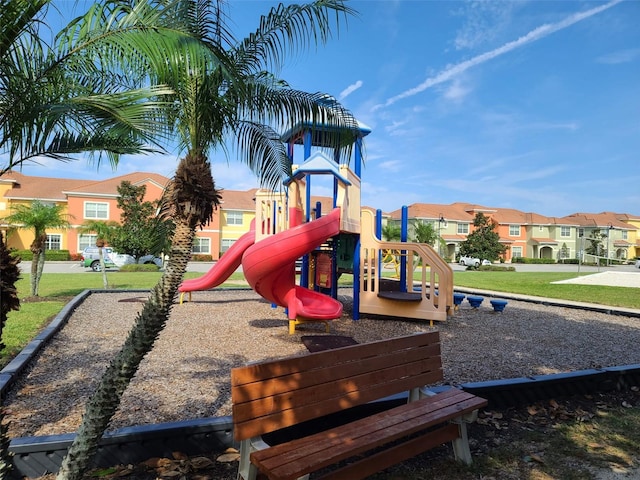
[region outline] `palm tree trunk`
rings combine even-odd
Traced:
[[[108,289],[109,288],[107,275],[106,271],[106,267],[104,259],[104,255],[102,246],[98,246],[99,258],[99,262],[101,267],[101,271],[103,279],[103,285],[104,289]]]
[[[43,272],[44,268],[45,260],[46,260],[45,249],[43,248],[40,255],[37,263],[36,282],[36,291],[35,295],[39,295],[39,286]]]
[[[88,468],[102,436],[119,405],[123,393],[137,371],[142,360],[152,349],[156,339],[163,329],[169,316],[178,288],[183,279],[191,253],[195,230],[185,221],[178,221],[173,238],[171,253],[165,271],[138,315],[134,325],[122,348],[107,368],[98,385],[96,390],[87,403],[81,425],[57,476],[57,480],[80,480]]]
[[[42,253],[34,251],[32,256],[31,269],[30,284],[31,288],[31,296],[38,296],[38,279],[37,274],[38,268],[39,258]]]

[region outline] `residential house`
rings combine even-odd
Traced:
[[[602,212],[600,213],[575,213],[563,218],[576,224],[577,236],[579,243],[579,251],[583,252],[587,246],[590,238],[602,238],[601,242],[604,250],[599,256],[620,260],[631,259],[637,257],[640,247],[638,243],[638,225],[633,225],[633,216],[611,212]],[[640,225],[640,219],[635,221]]]
[[[416,220],[429,223],[443,240],[443,244],[435,246],[443,257],[455,262],[461,244],[474,229],[473,222],[477,213],[481,212],[496,222],[501,243],[508,247],[502,259],[508,263],[517,257],[546,258],[577,258],[585,248],[585,241],[597,232],[606,234],[602,255],[622,260],[640,257],[640,217],[627,214],[604,212],[596,214],[576,213],[562,218],[548,217],[536,213],[459,202],[446,205],[417,203],[406,207],[409,221],[409,239],[413,238],[413,225]],[[47,232],[47,249],[65,249],[77,254],[87,246],[95,244],[95,234],[80,233],[79,228],[85,220],[120,220],[120,211],[117,206],[117,187],[125,180],[133,184],[146,186],[146,201],[159,199],[170,179],[154,173],[138,172],[100,181],[27,176],[17,172],[10,172],[0,177],[0,218],[6,218],[11,212],[12,206],[30,203],[36,199],[45,203],[64,205],[72,226],[67,230],[52,229]],[[222,202],[209,225],[197,230],[193,248],[193,254],[209,255],[216,260],[243,234],[249,230],[251,222],[255,217],[255,202],[256,188],[244,191],[222,190]],[[9,248],[28,249],[33,239],[33,233],[25,230],[13,230],[4,222],[0,228],[6,234]],[[313,197],[310,203],[325,214],[333,208],[331,197]],[[383,221],[401,223],[403,208],[383,215]]]

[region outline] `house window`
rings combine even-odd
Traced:
[[[509,228],[509,235],[512,236],[520,236],[520,225],[510,225]]]
[[[234,239],[222,239],[221,244],[221,253],[223,253],[230,249],[233,244],[234,244],[236,240]]]
[[[512,258],[521,258],[522,256],[522,247],[518,246],[515,246],[511,247],[512,254]]]
[[[570,237],[571,235],[571,228],[567,226],[563,226],[561,227],[560,236],[563,237]]]
[[[227,226],[228,225],[243,225],[243,214],[242,212],[234,211],[230,211],[226,213]]]
[[[211,252],[210,246],[211,242],[210,238],[195,237],[192,249],[192,254],[210,254]]]
[[[457,226],[457,233],[460,234],[465,235],[469,233],[469,224],[465,223],[458,223]]]
[[[623,240],[627,240],[628,238],[628,232],[626,230],[622,230],[621,233],[621,237]]]
[[[545,231],[544,230],[544,229],[543,225],[539,225],[539,232]]]
[[[578,231],[578,237],[584,237],[585,232],[584,229],[585,228],[579,228]]]
[[[47,234],[46,242],[45,245],[45,249],[50,250],[61,250],[61,247],[62,235],[58,234]]]
[[[88,219],[92,219],[105,220],[109,218],[109,207],[108,203],[92,202],[85,202],[84,207],[84,218]]]
[[[96,245],[97,235],[95,234],[81,234],[78,238],[78,249],[81,253],[86,247],[92,247]]]

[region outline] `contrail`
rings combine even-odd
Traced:
[[[383,106],[388,106],[396,102],[401,99],[413,96],[429,88],[449,80],[461,73],[472,67],[483,63],[529,43],[536,41],[558,31],[562,30],[570,26],[583,20],[598,14],[614,6],[624,0],[614,0],[606,4],[580,13],[574,14],[557,23],[551,24],[545,24],[536,28],[518,39],[507,43],[491,51],[484,53],[465,61],[452,66],[444,70],[432,77],[427,78],[424,82],[417,86],[388,99]],[[379,108],[383,105],[377,105],[375,109]]]

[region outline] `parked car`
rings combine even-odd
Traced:
[[[635,267],[638,268],[640,268],[640,259],[636,259],[635,263]]]
[[[119,254],[109,247],[103,247],[103,256],[106,269],[115,268],[121,268],[123,265],[136,263],[136,259],[132,256],[127,254]],[[96,272],[101,271],[101,266],[99,260],[99,252],[98,247],[88,247],[83,250],[81,263],[83,267],[90,268]],[[150,255],[146,255],[139,258],[137,263],[142,264],[154,264],[162,268],[163,262],[161,258]]]
[[[461,256],[458,264],[463,265],[468,267],[470,266],[478,268],[481,264],[484,265],[491,265],[490,261],[485,259],[481,261],[479,258],[466,256]]]

